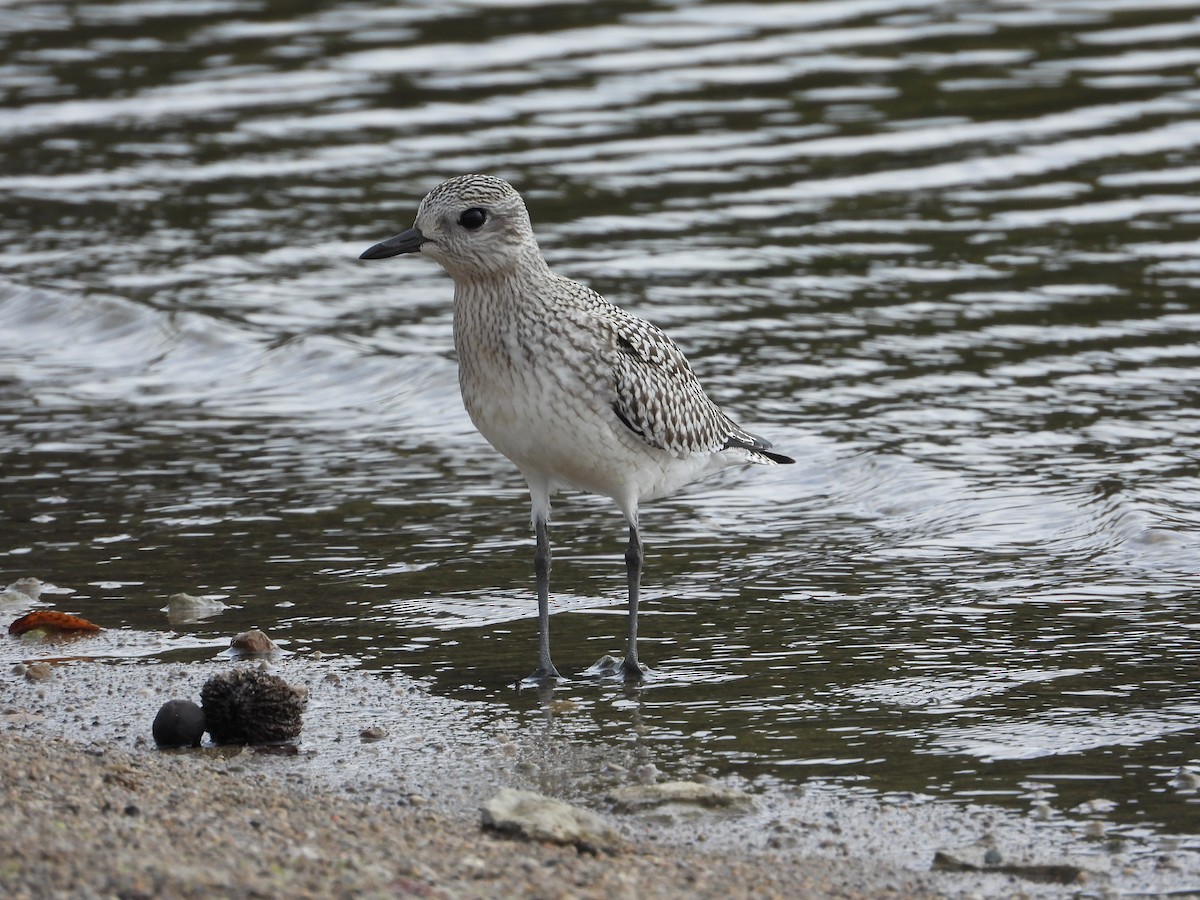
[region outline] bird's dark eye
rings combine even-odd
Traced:
[[[479,208],[471,208],[466,210],[460,215],[459,224],[469,230],[475,230],[481,227],[485,222],[487,217],[486,210]]]

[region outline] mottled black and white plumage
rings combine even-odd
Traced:
[[[629,631],[622,671],[628,680],[641,680],[644,671],[637,658],[636,629],[642,554],[637,515],[640,502],[663,496],[732,463],[746,462],[772,465],[794,461],[771,450],[771,444],[739,427],[706,396],[681,349],[657,327],[619,308],[585,286],[551,272],[540,251],[522,198],[507,182],[491,176],[465,175],[443,182],[421,201],[414,227],[367,250],[361,257],[372,260],[416,251],[437,261],[454,279],[454,332],[463,401],[475,425],[489,442],[516,465],[529,483],[537,542],[535,561],[539,602],[539,663],[532,680],[560,678],[550,658],[548,630],[549,542],[547,532],[551,494],[565,486],[613,498],[630,524],[626,556],[629,585]]]

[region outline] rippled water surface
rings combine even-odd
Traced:
[[[659,675],[640,693],[577,678],[560,691],[552,728],[569,740],[641,743],[664,772],[698,766],[767,781],[831,780],[1067,813],[1086,800],[1113,801],[1104,818],[1127,831],[1200,832],[1196,792],[1179,767],[1199,767],[1200,568],[1200,5],[1156,0],[846,0],[806,3],[526,3],[34,2],[0,6],[0,335],[0,583],[33,574],[57,586],[42,599],[134,636],[120,653],[170,659],[208,657],[234,631],[257,625],[285,643],[427,678],[432,687],[537,724],[541,700],[508,684],[534,664],[531,540],[523,481],[473,430],[458,400],[448,277],[423,259],[359,263],[361,249],[409,225],[419,198],[442,178],[469,170],[503,175],[523,190],[550,263],[670,331],[719,403],[799,460],[795,467],[733,471],[642,512],[647,556],[642,653]],[[621,646],[624,526],[609,501],[564,496],[556,506],[555,660],[568,675]],[[235,608],[203,623],[170,625],[161,608],[176,591],[220,597]]]

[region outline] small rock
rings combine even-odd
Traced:
[[[530,840],[543,841],[575,846],[583,850],[612,852],[624,846],[625,842],[620,833],[596,813],[532,792],[504,788],[481,807],[482,827],[518,835]]]
[[[6,586],[4,593],[12,592],[24,595],[26,599],[32,599],[36,600],[41,594],[44,584],[41,580],[33,577],[24,577],[13,582]]]
[[[1176,789],[1183,791],[1193,791],[1200,787],[1200,776],[1186,768],[1181,766],[1176,772],[1174,777],[1169,784]]]
[[[459,860],[459,867],[462,872],[469,877],[476,879],[483,879],[488,877],[489,872],[487,864],[483,859],[477,856],[465,856]]]
[[[641,785],[651,785],[655,783],[661,774],[660,770],[652,763],[646,763],[633,769],[632,775]]]
[[[371,726],[361,730],[359,734],[360,740],[364,743],[369,743],[381,741],[388,736],[388,732],[383,728],[379,726]]]
[[[41,682],[49,680],[53,677],[53,669],[48,663],[42,662],[36,662],[28,665],[24,672],[24,676],[27,681],[34,682]]]
[[[278,646],[263,632],[258,629],[252,629],[237,635],[231,639],[231,649],[238,656],[255,656],[268,655],[279,650]]]
[[[1087,870],[1075,865],[1064,863],[1041,864],[1035,863],[1010,863],[988,864],[987,859],[995,850],[978,844],[964,848],[936,851],[931,866],[933,870],[958,872],[994,872],[1013,876],[1036,882],[1066,885],[1083,883],[1088,877]]]
[[[156,744],[160,747],[181,747],[186,746],[199,747],[206,728],[205,715],[200,706],[189,700],[170,700],[162,706],[155,717],[152,727],[152,734]]]
[[[191,624],[213,616],[228,608],[227,604],[219,600],[182,593],[177,593],[170,596],[165,610],[168,616],[168,620],[173,624]]]
[[[651,785],[635,785],[618,788],[608,793],[607,798],[618,812],[636,812],[668,804],[688,804],[712,809],[750,806],[753,801],[749,795],[735,789],[694,782],[675,781]]]

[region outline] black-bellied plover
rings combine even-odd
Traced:
[[[535,570],[539,620],[538,668],[526,681],[560,679],[549,649],[550,497],[559,488],[572,488],[613,498],[630,525],[625,555],[628,580],[628,628],[625,658],[619,668],[627,681],[640,681],[645,673],[637,654],[637,619],[643,551],[638,525],[639,503],[662,496],[732,463],[784,464],[795,460],[772,451],[769,442],[740,428],[707,397],[680,348],[658,328],[612,304],[591,289],[551,271],[538,246],[524,201],[510,184],[493,176],[465,175],[447,180],[429,193],[420,204],[413,227],[366,250],[360,258],[373,260],[417,251],[439,263],[454,280],[454,334],[462,398],[472,421],[485,438],[516,465],[529,484],[536,541]]]

